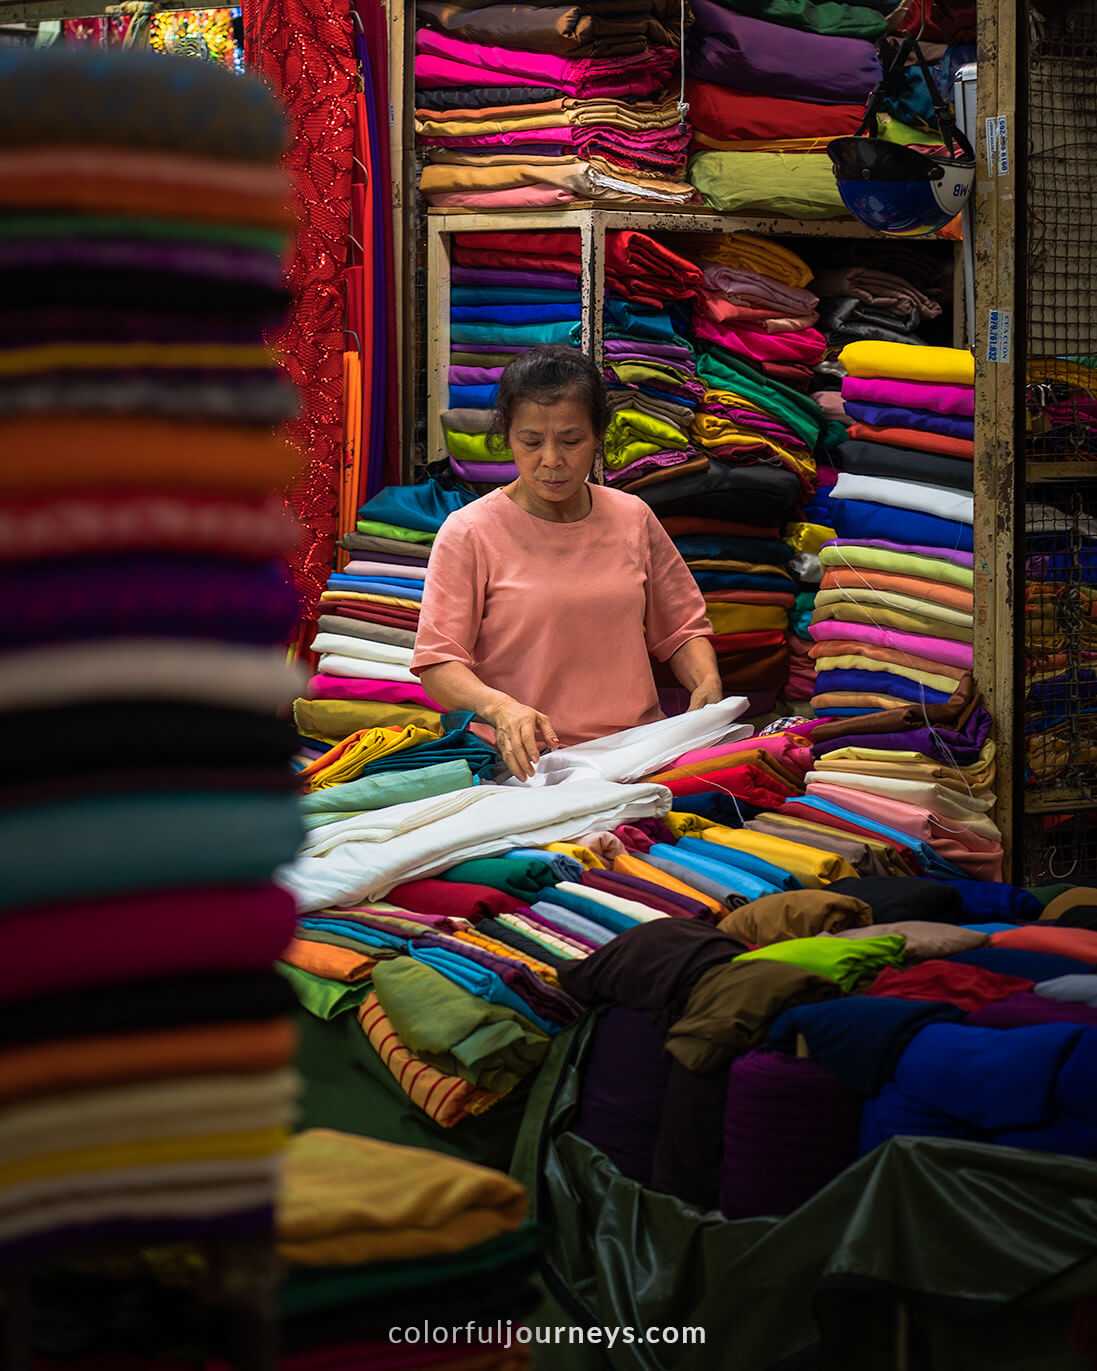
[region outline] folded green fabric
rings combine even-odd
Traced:
[[[302,1006],[318,1018],[329,1020],[340,1014],[357,1008],[371,991],[373,985],[368,979],[353,985],[335,981],[279,961],[275,967],[291,984]]]
[[[622,408],[613,415],[603,441],[603,451],[606,464],[613,468],[620,468],[641,457],[669,450],[681,450],[689,445],[684,434],[672,424],[633,408]]]
[[[697,358],[698,375],[711,387],[732,392],[755,404],[767,413],[781,420],[801,438],[809,449],[814,449],[823,425],[823,413],[817,403],[783,383],[762,375],[722,346],[713,344]]]
[[[351,815],[473,787],[475,782],[467,762],[458,760],[427,767],[411,772],[388,772],[325,788],[301,797],[300,806],[306,827],[310,829],[341,820]]]
[[[701,193],[709,205],[726,213],[746,213],[784,216],[793,219],[822,219],[850,216],[839,194],[830,159],[817,153],[795,153],[762,151],[734,152],[709,151],[698,154],[690,161],[687,178]]]
[[[822,35],[858,38],[875,41],[887,30],[885,15],[876,10],[855,4],[837,3],[832,0],[820,0],[820,4],[807,0],[737,0],[736,7],[737,12],[784,26]]]
[[[460,462],[481,463],[489,462],[503,464],[513,462],[513,455],[508,446],[492,444],[489,440],[489,434],[485,432],[466,432],[443,422],[443,429],[449,454]]]
[[[835,980],[847,992],[852,991],[862,978],[875,974],[886,967],[902,965],[906,939],[900,935],[891,934],[870,938],[853,940],[820,936],[791,940],[756,949],[734,959],[736,963],[751,960],[774,960],[789,963],[809,972]],[[860,955],[848,956],[842,947],[851,943]]]
[[[356,524],[357,532],[377,537],[383,537],[405,542],[428,544],[434,542],[435,534],[393,525],[377,521],[359,519]]]
[[[378,964],[373,979],[377,998],[402,1044],[430,1065],[492,1091],[503,1092],[514,1087],[542,1062],[550,1044],[550,1037],[514,1011],[471,994],[435,970],[406,956]]]
[[[0,908],[150,889],[267,881],[276,867],[291,860],[303,836],[296,795],[262,792],[199,792],[183,793],[142,792],[104,795],[7,811],[0,826]]]
[[[520,860],[507,857],[474,859],[462,862],[440,874],[437,879],[495,888],[528,901],[534,901],[546,886],[554,886],[559,878],[555,876],[550,865],[535,859]]]

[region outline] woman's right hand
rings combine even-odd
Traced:
[[[481,710],[481,717],[495,729],[497,749],[514,777],[523,781],[532,776],[541,752],[537,739],[539,733],[547,748],[554,749],[561,745],[548,717],[536,710],[507,697],[487,711]]]

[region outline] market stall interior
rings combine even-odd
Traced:
[[[202,11],[138,3],[88,18],[67,0],[0,0],[0,583],[5,587],[0,689],[9,770],[0,841],[0,1364],[8,1371],[725,1371],[935,1371],[952,1366],[1081,1371],[1097,1354],[1097,866],[1092,633],[1097,504],[1090,489],[1097,310],[1082,258],[1097,188],[1076,160],[1062,177],[1038,160],[1071,126],[1084,145],[1097,119],[1085,74],[1097,0],[1023,24],[1007,3],[580,0],[575,5],[295,0]],[[958,72],[978,60],[978,117],[1006,121],[979,147],[970,221],[883,233],[850,217],[826,145],[859,134],[902,152],[883,167],[954,164],[946,118]]]

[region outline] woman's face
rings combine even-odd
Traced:
[[[577,496],[590,474],[598,446],[598,439],[592,427],[589,411],[581,399],[567,395],[552,404],[542,404],[529,400],[520,401],[515,407],[512,422],[507,435],[521,483],[530,495],[553,504],[565,503]]]

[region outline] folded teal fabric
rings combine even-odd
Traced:
[[[349,815],[414,801],[472,787],[476,782],[466,761],[456,760],[422,768],[418,771],[384,773],[321,789],[301,797],[300,806],[305,825],[310,829],[341,820]]]

